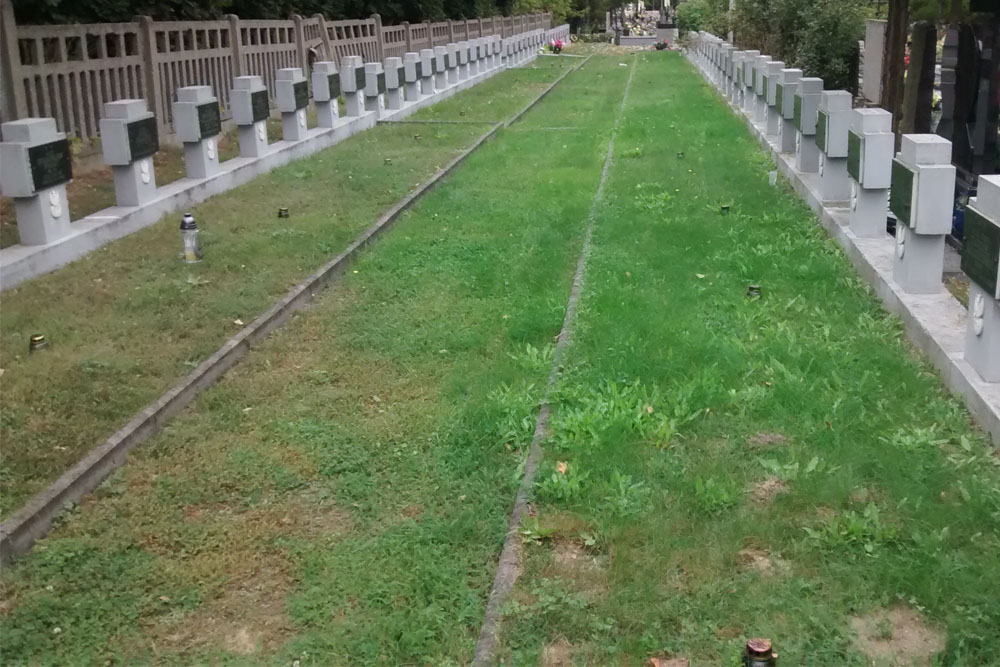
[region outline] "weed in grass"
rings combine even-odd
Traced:
[[[571,504],[579,499],[589,476],[589,472],[580,472],[577,465],[558,461],[554,466],[546,465],[540,473],[539,479],[534,484],[535,495],[541,501],[554,503]]]
[[[696,505],[705,513],[711,515],[718,514],[733,507],[737,504],[739,495],[734,486],[726,480],[720,480],[713,477],[696,476],[693,483],[693,494]]]
[[[634,481],[631,476],[616,470],[611,474],[611,479],[607,485],[610,492],[604,497],[602,513],[618,519],[622,519],[642,513],[647,509],[651,491],[645,483],[640,481]]]

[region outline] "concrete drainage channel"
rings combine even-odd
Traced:
[[[65,506],[78,500],[94,489],[112,472],[124,464],[129,451],[149,438],[200,394],[222,377],[251,351],[252,347],[281,326],[296,312],[307,307],[315,294],[330,286],[361,251],[394,225],[402,214],[413,206],[502,128],[514,123],[552,91],[570,74],[588,62],[589,56],[562,74],[511,119],[494,125],[470,146],[372,224],[342,252],[288,292],[285,296],[224,344],[191,373],[138,413],[121,428],[41,492],[36,495],[0,525],[0,564],[5,564],[29,550],[35,541],[46,534],[52,522]]]

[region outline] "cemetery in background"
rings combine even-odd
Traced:
[[[17,25],[10,0],[0,0],[0,122],[32,117],[54,117],[59,130],[87,142],[97,138],[104,104],[121,99],[145,99],[149,110],[156,115],[160,135],[173,133],[172,105],[178,88],[196,85],[211,85],[224,119],[230,118],[230,87],[235,76],[254,75],[262,77],[274,106],[276,71],[294,66],[305,70],[314,61],[339,61],[349,55],[360,55],[365,62],[384,62],[387,57],[402,57],[404,53],[486,36],[505,37],[550,27],[551,15],[543,14],[383,26],[378,14],[364,19],[329,21],[319,14],[309,17],[294,16],[286,20],[242,20],[234,14],[217,21],[154,21],[146,16],[127,23],[55,25]]]

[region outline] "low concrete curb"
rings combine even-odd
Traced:
[[[250,352],[252,347],[286,322],[290,316],[310,304],[314,294],[328,287],[360,251],[393,226],[400,216],[499,131],[504,125],[497,122],[471,146],[453,159],[417,189],[391,208],[336,257],[287,293],[284,297],[225,343],[191,373],[152,403],[148,405],[115,433],[23,506],[0,525],[0,565],[29,550],[36,540],[45,535],[54,519],[63,508],[94,489],[113,471],[125,463],[129,451],[146,440]],[[564,73],[525,108],[533,106],[564,78]]]
[[[964,342],[967,323],[967,310],[942,286],[940,293],[929,295],[916,295],[903,292],[892,279],[894,239],[888,235],[878,239],[859,239],[848,226],[849,212],[842,202],[823,202],[820,197],[818,175],[798,172],[794,167],[794,155],[780,152],[779,147],[767,138],[765,128],[747,118],[745,114],[726,101],[733,113],[743,119],[760,145],[769,152],[779,171],[815,213],[831,237],[838,241],[856,270],[873,288],[888,310],[901,318],[907,335],[915,346],[925,354],[939,371],[946,386],[962,397],[974,418],[991,436],[994,446],[1000,448],[1000,383],[986,383],[964,359]],[[691,63],[696,71],[702,72],[696,63]]]

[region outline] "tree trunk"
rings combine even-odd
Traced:
[[[933,94],[936,53],[936,29],[932,22],[922,21],[913,25],[910,54],[910,61],[905,80],[902,113],[899,129],[900,134],[921,133],[929,133],[931,128],[931,110]]]
[[[909,15],[908,0],[888,0],[888,16],[885,43],[885,57],[882,75],[882,85],[880,106],[893,114],[893,127],[896,131],[901,118],[905,61],[905,49],[909,26]]]

